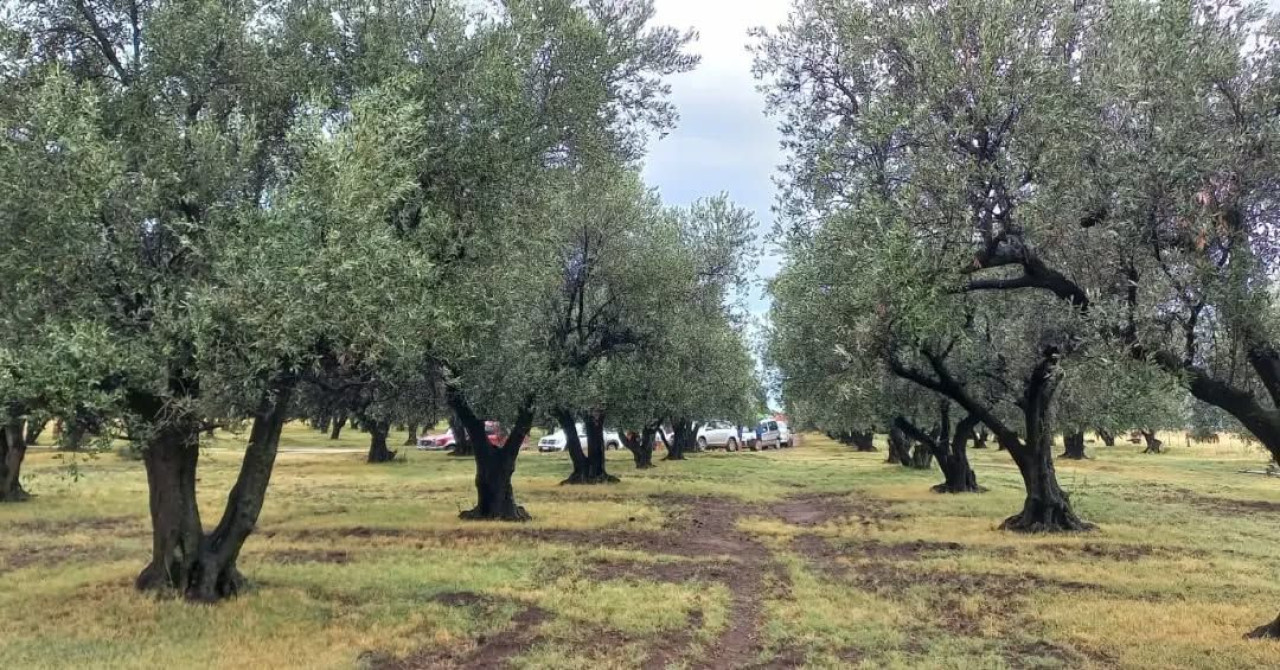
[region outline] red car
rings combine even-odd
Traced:
[[[440,434],[423,436],[418,439],[417,448],[421,450],[447,450],[452,448],[456,440],[451,429]],[[507,431],[496,421],[485,421],[485,430],[488,441],[492,446],[502,446],[507,436]]]

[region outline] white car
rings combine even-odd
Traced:
[[[742,443],[742,436],[739,428],[730,422],[721,420],[713,420],[705,423],[698,430],[696,439],[699,450],[704,450],[710,448],[724,448],[728,451],[737,451]]]
[[[792,446],[792,437],[786,422],[769,419],[760,422],[759,425],[761,431],[760,444],[760,448],[786,448]]]
[[[567,447],[567,440],[563,429],[557,431],[539,440],[538,448],[540,452],[564,451]],[[619,434],[615,431],[605,429],[604,434],[605,449],[620,449],[622,444]],[[580,443],[585,452],[587,448],[587,434],[583,423],[577,423],[576,427]]]

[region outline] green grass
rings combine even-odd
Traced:
[[[1187,448],[1181,437],[1166,436],[1169,453],[1154,457],[1129,444],[1110,449],[1091,444],[1092,461],[1058,463],[1059,477],[1082,516],[1101,525],[1099,533],[1024,538],[995,528],[1021,505],[1021,484],[1008,455],[989,450],[971,454],[985,495],[944,496],[928,492],[940,475],[884,465],[884,454],[858,454],[811,435],[797,449],[766,453],[704,454],[637,473],[625,452],[610,453],[612,470],[624,481],[605,487],[561,487],[568,456],[524,452],[514,486],[536,521],[519,527],[461,522],[456,512],[472,504],[472,461],[406,449],[404,462],[370,467],[359,453],[287,453],[287,448],[325,449],[334,443],[300,426],[289,426],[259,528],[239,561],[255,588],[234,601],[207,608],[136,593],[130,583],[148,558],[147,494],[141,464],[111,455],[68,455],[37,447],[27,458],[25,486],[38,496],[30,503],[0,507],[0,612],[0,668],[91,667],[359,667],[403,657],[431,665],[464,664],[486,653],[513,667],[637,667],[654,654],[676,667],[697,667],[720,659],[744,612],[752,613],[753,661],[865,668],[1134,667],[1260,668],[1280,666],[1280,643],[1245,641],[1240,636],[1280,611],[1280,559],[1272,549],[1280,530],[1280,479],[1238,473],[1263,466],[1262,453],[1235,441]],[[698,526],[692,496],[730,497],[741,510],[735,526],[759,552],[691,555],[663,544],[703,540],[717,531]],[[212,526],[239,464],[240,438],[222,434],[200,458],[202,516]],[[831,512],[802,522],[782,512],[800,495]],[[368,437],[348,429],[336,446],[362,450]],[[492,646],[506,631],[519,643],[499,654]],[[694,530],[664,536],[664,524]]]

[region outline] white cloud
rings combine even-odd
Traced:
[[[681,124],[671,135],[651,145],[644,176],[671,204],[684,204],[695,199],[725,191],[740,204],[755,211],[761,238],[772,228],[771,206],[775,200],[772,176],[782,157],[775,121],[764,114],[764,99],[751,72],[753,56],[748,48],[750,28],[775,27],[785,19],[790,5],[786,0],[753,1],[711,0],[657,0],[657,22],[683,29],[694,28],[700,35],[692,50],[703,57],[697,70],[672,78],[673,98],[681,113]],[[763,256],[757,274],[762,278],[774,275],[779,259],[759,244]],[[768,309],[764,300],[754,300],[752,311]]]

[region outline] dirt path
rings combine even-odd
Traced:
[[[727,569],[701,573],[725,584],[731,593],[727,628],[710,647],[715,653],[702,667],[727,670],[753,667],[763,648],[761,630],[765,575],[776,570],[770,552],[760,543],[736,528],[737,520],[743,516],[760,513],[760,509],[732,499],[720,498],[688,498],[680,501],[680,509],[669,517],[670,542],[665,552],[700,558],[724,557]],[[645,662],[645,669],[659,669],[678,659],[672,652],[688,651],[684,649],[661,648]]]
[[[533,530],[514,528],[486,536],[573,544],[586,547],[624,547],[657,556],[665,555],[699,559],[695,562],[649,564],[622,561],[600,562],[587,566],[587,573],[600,580],[638,578],[681,583],[696,581],[723,584],[730,592],[727,627],[706,648],[709,654],[691,667],[724,670],[803,667],[803,653],[785,652],[772,661],[761,663],[766,599],[788,595],[771,593],[770,582],[786,586],[787,576],[765,544],[736,528],[740,519],[753,516],[778,518],[790,524],[805,527],[818,526],[840,516],[860,520],[884,518],[884,509],[853,509],[847,499],[821,495],[801,495],[763,506],[730,498],[655,496],[651,500],[668,513],[663,529],[658,532]],[[535,607],[513,619],[507,633],[499,633],[504,642],[484,641],[463,657],[419,653],[391,664],[372,664],[381,668],[455,667],[504,667],[536,638],[536,628],[547,616]],[[701,627],[703,613],[695,610],[685,626],[658,639],[641,667],[647,670],[659,670],[691,659],[693,632]],[[331,533],[348,537],[403,536],[416,534],[395,529],[355,528],[300,532],[314,541],[314,535]],[[453,539],[471,534],[454,532]]]

